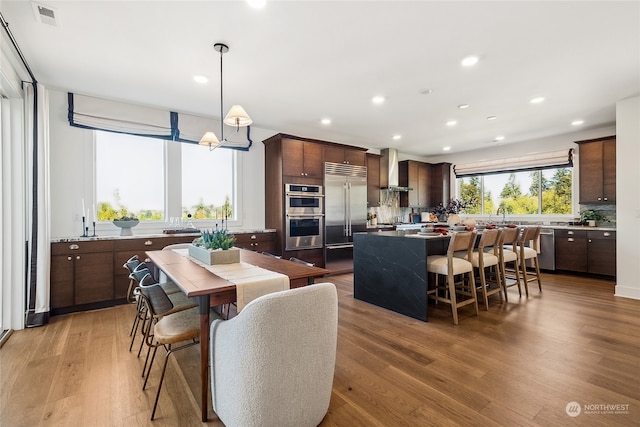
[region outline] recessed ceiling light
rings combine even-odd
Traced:
[[[208,78],[206,76],[200,75],[195,75],[194,77],[193,75],[193,79],[196,83],[203,84],[204,84],[208,82]]]
[[[266,0],[246,0],[249,5],[254,8],[263,8],[266,4]]]
[[[498,117],[494,116],[489,116],[485,119],[490,120],[494,120]]]
[[[503,136],[496,136],[493,141],[494,142],[499,142],[504,140],[506,138]]]
[[[465,109],[469,107],[469,104],[460,104],[459,106],[458,104],[458,109]]]
[[[447,146],[446,146],[441,149],[444,151],[450,151],[451,149],[451,147]]]
[[[479,60],[480,59],[476,56],[467,56],[469,57],[465,57],[461,62],[462,66],[468,67],[476,65]]]
[[[403,137],[401,135],[397,134],[395,135],[393,135],[392,138],[394,140],[399,140]]]
[[[541,103],[546,99],[543,97],[535,97],[530,100],[530,103],[535,104]]]
[[[455,126],[457,123],[457,121],[453,120],[449,120],[451,121],[447,121],[446,124],[448,126]]]
[[[327,118],[323,118],[321,121],[321,122],[323,125],[327,125],[331,124],[331,119]]]
[[[419,93],[423,95],[431,94],[433,91],[432,89],[424,88],[420,90]]]
[[[384,96],[379,95],[372,97],[372,103],[377,104],[382,104],[385,100]]]
[[[571,125],[576,126],[582,125],[585,122],[582,120],[576,120],[572,122]]]

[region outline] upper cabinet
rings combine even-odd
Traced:
[[[380,162],[381,156],[376,154],[366,153],[367,179],[367,207],[376,207],[380,205]]]
[[[315,143],[293,139],[282,138],[282,165],[283,175],[322,179],[323,174],[323,146]]]
[[[361,166],[366,166],[365,151],[334,146],[325,146],[324,151],[324,161],[327,162],[347,164]]]
[[[403,187],[410,187],[412,190],[400,193],[400,207],[430,207],[430,185],[431,165],[426,163],[411,160],[399,161],[399,185]]]
[[[615,136],[609,137],[575,142],[579,145],[579,203],[583,204],[590,203],[616,203],[616,140]]]
[[[445,207],[451,197],[450,191],[451,183],[451,163],[442,163],[431,164],[430,187],[430,191],[429,198],[430,196],[429,207],[434,207],[442,203]]]

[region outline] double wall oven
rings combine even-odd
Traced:
[[[285,229],[286,235],[285,246],[285,250],[290,250],[323,248],[324,215],[324,200],[323,187],[315,185],[289,184],[285,184]]]

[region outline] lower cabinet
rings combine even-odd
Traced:
[[[274,253],[275,249],[276,232],[259,232],[257,233],[234,233],[235,239],[235,246],[246,249],[258,252],[263,252]]]
[[[113,241],[93,241],[89,242],[57,243],[51,245],[51,271],[50,275],[51,287],[50,291],[52,312],[58,310],[62,312],[71,307],[114,300],[113,251]]]
[[[562,270],[612,276],[616,276],[616,232],[601,230],[575,230],[555,229],[555,261],[557,270]]]

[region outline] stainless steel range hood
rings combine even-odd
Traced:
[[[397,191],[408,191],[413,190],[412,188],[399,186],[399,177],[398,154],[397,149],[392,148],[381,149],[380,179],[380,185],[382,189]]]

